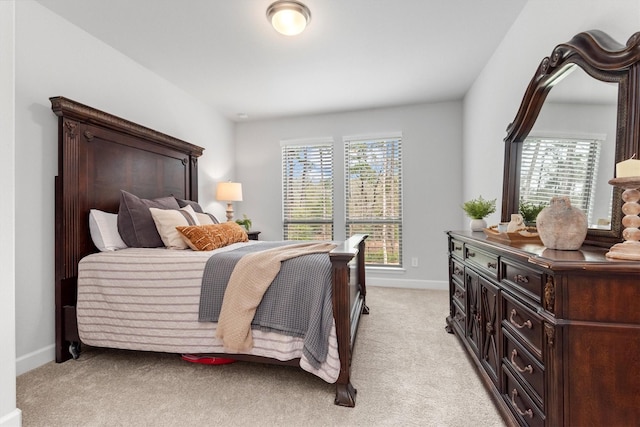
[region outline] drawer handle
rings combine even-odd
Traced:
[[[454,297],[458,299],[462,299],[464,297],[464,293],[462,291],[458,290],[457,289],[454,293]]]
[[[454,246],[454,251],[462,251],[462,246]]]
[[[490,269],[497,269],[497,263],[493,263],[489,262],[488,261],[487,266]]]
[[[528,320],[521,324],[519,324],[514,320],[514,316],[516,316],[518,312],[514,309],[512,309],[511,314],[509,319],[510,323],[514,325],[516,328],[521,329],[525,327],[529,329],[533,328],[532,327],[532,321]]]
[[[454,268],[453,274],[456,276],[462,276],[463,271],[460,267],[456,265]]]
[[[522,411],[517,405],[515,401],[515,397],[519,396],[518,395],[517,389],[513,389],[511,393],[511,402],[514,407],[518,413],[522,416],[527,416],[532,419],[533,417],[533,412],[530,408],[525,411]]]
[[[527,276],[524,276],[519,274],[514,276],[514,282],[519,283],[529,283],[529,280]]]
[[[476,256],[476,253],[474,252],[468,251],[467,254],[468,257],[472,258]]]
[[[516,362],[514,358],[518,356],[517,350],[515,349],[514,348],[511,354],[511,359],[510,359],[512,364],[516,369],[517,370],[522,373],[528,372],[529,374],[533,374],[533,369],[531,365],[530,364],[528,365],[524,368],[519,367]]]

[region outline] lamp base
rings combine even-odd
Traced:
[[[229,222],[233,220],[233,213],[234,215],[233,207],[231,202],[228,202],[227,204],[227,208],[226,212],[227,222]]]
[[[606,253],[606,257],[612,259],[616,259],[631,260],[640,261],[640,242],[634,241],[627,241],[615,244],[610,248],[609,252]]]

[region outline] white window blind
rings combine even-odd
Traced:
[[[548,204],[551,198],[555,196],[569,196],[572,205],[582,210],[591,222],[598,167],[600,155],[601,141],[594,139],[542,137],[529,137],[523,143],[521,165],[520,200],[537,204]]]
[[[333,240],[333,141],[325,139],[305,142],[282,142],[283,224],[283,239],[288,240]]]
[[[399,134],[389,137],[363,138],[345,138],[345,182],[346,230],[347,236],[360,233],[368,234],[366,256],[366,265],[402,267],[402,139]]]

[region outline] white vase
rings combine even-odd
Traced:
[[[471,219],[470,224],[471,231],[481,231],[488,226],[484,219]]]
[[[562,196],[552,198],[549,206],[544,208],[538,215],[536,221],[537,229],[540,238],[544,246],[549,249],[564,250],[576,250],[580,248],[586,237],[587,231],[587,220],[585,214],[579,209],[572,206],[569,197]]]

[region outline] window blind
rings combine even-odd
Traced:
[[[283,239],[288,240],[333,240],[333,235],[334,177],[333,162],[333,142],[328,140],[320,140],[301,143],[282,143]]]
[[[402,267],[402,140],[400,135],[386,138],[345,138],[345,184],[346,230],[347,236],[364,232],[370,236],[367,240],[366,263],[371,265]]]
[[[522,200],[536,204],[548,204],[551,198],[558,195],[568,196],[573,206],[580,208],[587,216],[591,224],[593,205],[593,195],[595,191],[600,154],[601,142],[595,139],[589,139],[529,137],[523,143],[521,163],[521,172],[520,195]]]

